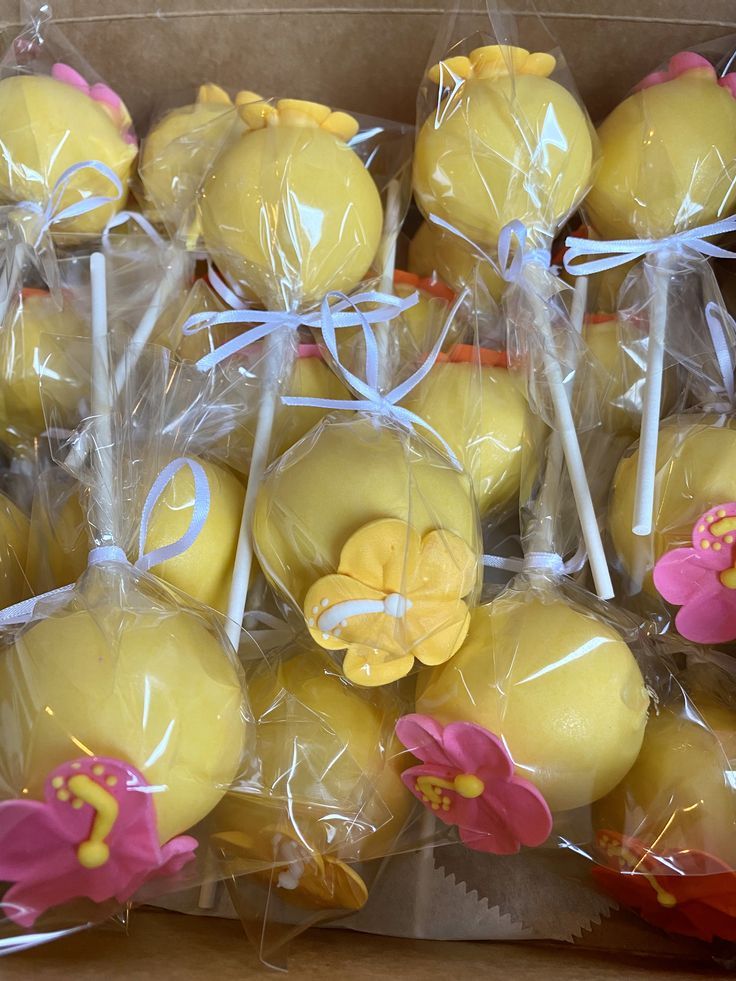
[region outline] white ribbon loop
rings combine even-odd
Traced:
[[[551,264],[551,256],[548,249],[527,249],[528,230],[521,220],[512,220],[501,229],[498,240],[498,248],[499,272],[504,281],[509,284],[518,283],[521,279],[524,268],[532,264],[538,265],[545,269],[549,269]],[[516,247],[512,249],[512,243],[516,238]]]
[[[40,246],[44,236],[53,226],[67,220],[92,212],[98,208],[121,200],[124,193],[124,187],[118,176],[106,165],[99,161],[90,160],[77,163],[67,168],[56,181],[44,206],[34,201],[24,201],[17,204],[16,209],[36,214],[41,217],[41,223],[32,247],[37,250]],[[95,195],[84,198],[62,209],[61,202],[72,179],[78,174],[87,170],[93,171],[105,177],[111,185],[114,191],[113,195]]]
[[[139,540],[139,554],[134,567],[143,573],[161,563],[182,554],[192,546],[201,532],[209,514],[211,502],[209,482],[205,471],[199,462],[189,457],[182,457],[174,460],[159,473],[148,494],[143,508]],[[194,498],[190,523],[186,531],[175,541],[146,553],[144,549],[152,513],[167,486],[184,467],[190,467],[194,480]],[[36,606],[39,602],[69,594],[75,587],[71,584],[44,593],[6,608],[0,612],[0,626],[26,623],[33,616]],[[124,550],[115,544],[92,547],[88,556],[88,567],[109,563],[130,564]]]
[[[361,314],[361,325],[363,329],[366,353],[365,380],[352,373],[342,362],[339,356],[335,328],[342,325],[334,322],[332,309],[329,304],[329,296],[323,301],[321,320],[322,335],[326,346],[335,364],[348,384],[361,397],[356,400],[339,400],[305,397],[282,397],[283,404],[291,406],[303,406],[336,410],[361,411],[385,415],[409,429],[419,426],[431,434],[440,443],[455,469],[462,470],[461,464],[446,440],[428,423],[416,414],[398,404],[429,372],[434,365],[457,313],[469,292],[466,287],[458,296],[449,312],[442,329],[429,355],[414,373],[385,395],[378,390],[379,355],[377,342],[370,327],[371,319]]]
[[[565,270],[576,276],[586,276],[617,267],[646,256],[669,251],[683,251],[688,249],[701,255],[717,258],[736,258],[736,253],[716,245],[708,240],[713,237],[736,231],[736,216],[731,216],[710,224],[685,230],[662,238],[625,239],[608,241],[569,237],[565,241],[566,250],[563,260]],[[600,256],[583,261],[576,260]]]
[[[365,324],[388,322],[415,305],[420,297],[416,292],[405,298],[376,291],[368,291],[347,297],[344,293],[329,292],[322,303],[320,312],[308,314],[285,311],[268,311],[240,308],[219,313],[203,312],[191,315],[182,327],[182,333],[188,336],[217,325],[252,324],[256,325],[203,356],[195,365],[201,370],[207,370],[211,368],[282,327],[296,330],[301,326],[324,331],[325,318],[329,316],[334,327],[361,327]],[[361,304],[369,304],[374,308],[366,310],[362,309]],[[330,301],[335,298],[341,298],[333,306]]]
[[[705,316],[718,366],[720,371],[724,389],[730,406],[734,405],[736,398],[734,373],[735,369],[729,336],[736,337],[736,325],[730,315],[722,305],[710,300],[705,306]]]
[[[110,240],[110,234],[113,230],[122,226],[129,222],[137,224],[141,231],[147,235],[156,246],[162,247],[165,243],[162,237],[151,222],[141,213],[124,210],[112,216],[106,224],[101,237],[101,243],[104,250],[108,251],[111,245]]]

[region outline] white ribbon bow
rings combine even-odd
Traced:
[[[282,403],[289,406],[302,406],[335,410],[360,411],[385,415],[412,431],[417,424],[433,435],[442,446],[454,468],[461,470],[462,466],[446,440],[427,422],[415,413],[398,404],[428,373],[434,365],[457,312],[468,292],[467,288],[456,299],[446,319],[441,332],[430,353],[420,367],[403,382],[386,394],[382,394],[379,389],[379,355],[377,342],[370,327],[371,319],[356,308],[363,330],[366,356],[364,381],[344,366],[339,356],[335,328],[341,324],[335,323],[329,301],[331,296],[339,296],[349,303],[350,299],[339,293],[328,294],[323,301],[320,326],[325,344],[335,364],[348,384],[361,398],[356,400],[341,400],[313,397],[281,397]]]
[[[575,553],[566,561],[559,553],[531,551],[524,558],[484,555],[482,560],[484,566],[514,573],[537,572],[548,572],[555,578],[572,575],[580,571],[584,566],[587,560],[587,552],[582,542]]]
[[[736,253],[706,240],[736,230],[736,216],[732,216],[707,225],[686,230],[661,238],[624,239],[609,241],[579,238],[573,236],[567,237],[565,242],[566,250],[563,261],[566,271],[577,276],[585,276],[611,269],[648,255],[669,251],[680,251],[689,249],[704,256],[719,258],[736,258]],[[585,256],[603,256],[583,262],[575,261]]]

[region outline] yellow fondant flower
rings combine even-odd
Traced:
[[[477,558],[463,540],[448,531],[436,530],[421,537],[408,523],[397,519],[380,519],[366,525],[350,537],[342,549],[337,573],[320,578],[309,590],[304,601],[304,613],[310,634],[326,650],[346,650],[342,671],[354,683],[369,686],[385,684],[407,675],[416,659],[429,666],[446,662],[460,647],[468,630],[469,612],[464,599],[472,590],[477,574]]]
[[[331,110],[328,106],[304,100],[290,99],[280,99],[274,104],[264,100],[253,92],[240,92],[236,98],[236,104],[241,117],[250,130],[262,129],[268,126],[295,126],[320,128],[331,133],[343,141],[349,141],[359,130],[359,124],[353,117],[343,112]]]
[[[240,831],[231,831],[215,834],[211,841],[225,861],[234,862],[241,873],[243,860],[253,865],[253,873],[268,886],[274,886],[283,901],[313,909],[359,910],[369,898],[364,880],[348,865],[334,856],[320,854],[292,831],[273,827],[264,829],[256,836]]]
[[[555,68],[556,60],[552,55],[545,53],[531,53],[525,49],[509,45],[486,45],[473,50],[468,57],[458,56],[447,59],[430,69],[428,76],[430,80],[440,85],[448,85],[451,80],[476,78],[493,79],[509,75],[533,75],[548,77]]]

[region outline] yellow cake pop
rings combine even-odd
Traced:
[[[345,863],[369,860],[391,853],[413,802],[400,780],[400,772],[407,759],[393,733],[395,721],[406,707],[390,688],[367,694],[337,675],[326,653],[301,642],[276,662],[275,671],[260,664],[248,674],[249,699],[255,718],[260,720],[254,750],[260,765],[257,790],[228,793],[214,814],[215,843],[226,854],[272,864],[278,844],[286,875],[277,880],[288,887],[278,895],[299,905],[333,908],[360,908],[368,897],[363,880]],[[296,859],[304,863],[294,881],[287,880],[290,845]]]
[[[45,205],[56,182],[69,167],[87,161],[100,162],[118,176],[124,188],[122,196],[87,213],[66,219],[54,226],[57,232],[77,234],[101,232],[112,215],[124,207],[128,181],[138,151],[126,108],[117,95],[104,85],[89,86],[70,66],[56,64],[51,76],[27,74],[7,76],[0,81],[0,196],[11,202],[30,201]],[[113,197],[115,192],[108,178],[92,169],[85,168],[72,176],[56,207],[58,211],[91,196]]]
[[[636,760],[643,738],[649,699],[639,667],[620,634],[592,614],[575,608],[562,598],[542,599],[512,590],[473,612],[467,640],[451,661],[419,676],[416,709],[443,724],[470,721],[500,738],[514,762],[517,774],[536,786],[553,812],[584,806],[608,793],[624,776]]]
[[[34,596],[75,582],[85,570],[90,546],[88,523],[80,495],[80,485],[64,471],[54,468],[41,473],[35,488],[28,539],[27,574]]]
[[[408,269],[422,277],[437,277],[458,292],[467,287],[474,287],[477,282],[481,283],[492,299],[499,303],[507,285],[492,264],[475,256],[469,246],[464,245],[461,239],[424,220],[409,244],[408,259]]]
[[[241,104],[239,110],[247,128],[243,135],[217,158],[199,193],[200,221],[206,247],[220,269],[238,282],[246,282],[268,309],[291,309],[319,301],[329,290],[350,291],[366,273],[377,251],[384,219],[379,194],[370,172],[346,141],[356,134],[359,124],[351,117],[314,103],[284,99],[273,105],[257,101]]]
[[[146,213],[155,220],[176,216],[176,209],[189,201],[182,201],[182,196],[193,196],[209,165],[222,145],[229,137],[239,135],[244,127],[228,94],[216,84],[201,85],[194,103],[168,111],[152,128],[142,143],[139,170],[146,197]],[[247,97],[250,93],[240,93],[238,98]]]
[[[657,595],[651,580],[651,571],[655,563],[665,552],[690,544],[693,526],[699,517],[714,506],[736,500],[736,425],[730,420],[715,416],[673,416],[660,425],[657,454],[652,533],[645,537],[634,535],[631,529],[635,495],[638,448],[621,460],[615,474],[608,513],[611,539],[618,558],[626,572],[648,592]]]
[[[572,209],[586,187],[592,161],[592,140],[587,116],[570,92],[548,77],[556,67],[553,55],[532,53],[517,47],[491,45],[473,50],[469,57],[452,57],[431,70],[430,80],[451,89],[418,133],[414,160],[413,181],[416,200],[424,215],[438,217],[481,246],[495,246],[501,229],[511,220],[520,219],[528,227],[553,226]]]
[[[597,231],[607,238],[663,237],[675,231],[705,225],[733,211],[736,167],[736,99],[734,95],[733,74],[719,80],[711,64],[699,55],[684,51],[671,59],[668,71],[647,77],[633,94],[619,104],[597,129],[603,157],[585,206]]]
[[[29,591],[25,573],[25,568],[29,534],[29,520],[17,506],[4,494],[0,494],[0,608],[4,608],[18,602],[26,597]]]
[[[32,798],[42,797],[45,778],[60,764],[85,755],[111,757],[134,765],[152,787],[159,839],[162,843],[196,824],[215,806],[230,784],[240,764],[245,739],[240,680],[221,643],[202,617],[151,601],[148,610],[126,610],[109,599],[89,609],[73,604],[28,626],[5,651],[0,666],[0,701],[5,728],[0,754],[0,771]]]
[[[524,440],[529,424],[529,409],[524,393],[523,379],[506,367],[503,355],[483,350],[476,352],[481,363],[473,363],[475,351],[469,348],[469,361],[438,363],[401,403],[427,422],[447,441],[471,476],[481,516],[488,515],[492,510],[505,507],[519,494]]]
[[[193,459],[194,464],[202,467],[209,487],[210,509],[200,533],[188,548],[178,555],[150,568],[151,573],[219,612],[226,613],[245,490],[242,484],[233,474],[209,461]],[[182,467],[166,486],[152,510],[145,540],[145,551],[150,552],[179,540],[189,527],[195,502],[195,481],[190,467]]]
[[[301,609],[314,640],[328,650],[347,650],[342,667],[348,678],[363,685],[385,684],[407,674],[416,659],[435,664],[453,655],[467,631],[468,609],[465,600],[475,593],[479,567],[477,511],[468,479],[418,436],[413,436],[384,419],[361,415],[346,419],[332,417],[290,450],[267,472],[256,501],[252,536],[261,567],[275,588]]]
[[[88,365],[77,362],[71,354],[65,355],[65,340],[88,334],[84,321],[67,303],[60,307],[46,290],[24,289],[4,324],[0,341],[0,405],[2,409],[2,425],[9,439],[36,436],[46,428],[41,396],[42,389],[50,403],[60,412],[63,420],[74,425],[78,420],[78,405],[81,399],[88,397]],[[54,354],[54,371],[43,370],[49,352]]]
[[[631,837],[662,856],[692,849],[708,853],[736,869],[736,790],[728,778],[736,758],[736,713],[708,696],[694,692],[691,697],[692,708],[666,704],[650,718],[638,759],[623,781],[595,806],[593,817],[596,830]]]
[[[604,371],[595,373],[597,403],[601,410],[603,424],[607,431],[633,439],[638,437],[641,421],[646,354],[645,347],[646,335],[638,325],[619,318],[612,314],[601,313],[587,317],[583,331],[583,336],[588,349]],[[664,371],[661,415],[666,416],[674,406],[676,399],[675,368],[669,367]]]

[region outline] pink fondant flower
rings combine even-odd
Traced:
[[[736,639],[736,528],[736,503],[726,503],[715,507],[703,514],[693,526],[691,546],[675,549],[663,555],[654,566],[653,579],[655,586],[666,601],[681,607],[675,618],[675,626],[683,637],[701,644],[720,644]]]
[[[47,777],[44,800],[11,800],[0,803],[0,880],[12,883],[0,904],[3,913],[22,927],[31,927],[43,911],[83,896],[99,903],[113,899],[124,903],[150,878],[176,874],[192,857],[198,842],[189,836],[179,836],[160,847],[151,789],[137,769],[118,760],[93,756],[63,764]]]
[[[693,52],[683,51],[671,57],[666,70],[652,73],[648,75],[634,87],[633,91],[639,91],[660,84],[674,80],[683,75],[692,72],[696,72],[715,81],[730,92],[732,96],[736,97],[736,73],[729,73],[719,79],[713,66],[706,58]]]
[[[401,777],[410,791],[445,823],[457,825],[461,840],[473,849],[498,854],[517,853],[522,845],[536,847],[548,839],[552,826],[551,814],[542,794],[529,782],[515,775],[513,762],[499,738],[478,725],[462,722],[452,723],[444,727],[429,716],[412,713],[400,719],[396,726],[397,736],[408,750],[422,761],[422,765],[406,769]]]
[[[126,142],[136,145],[137,141],[132,126],[132,121],[127,109],[120,96],[106,85],[99,83],[90,86],[78,72],[70,66],[63,63],[55,63],[51,70],[51,76],[56,80],[72,86],[83,92],[101,105],[120,129],[123,137]]]

